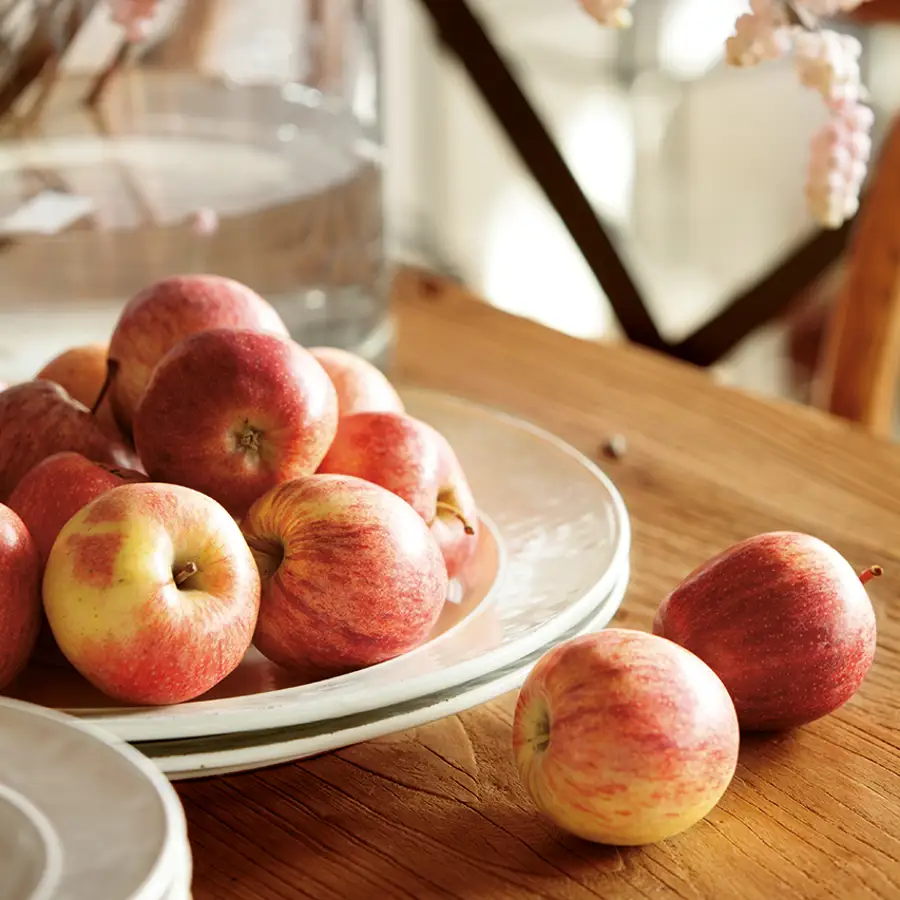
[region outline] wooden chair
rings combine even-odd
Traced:
[[[891,124],[880,150],[861,210],[854,222],[850,245],[844,260],[844,273],[832,303],[810,398],[814,404],[834,414],[858,423],[872,434],[892,437],[897,383],[900,376],[900,116]],[[851,17],[854,21],[871,24],[900,23],[900,0],[869,0],[856,9]]]
[[[867,193],[866,201],[857,217],[845,265],[845,275],[837,293],[827,329],[823,357],[813,390],[813,403],[835,414],[859,423],[872,433],[887,436],[892,432],[895,392],[900,369],[900,119],[895,119],[883,145]]]

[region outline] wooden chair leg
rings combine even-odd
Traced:
[[[896,383],[900,367],[900,121],[900,116],[894,120],[882,148],[879,161],[857,222],[847,263],[847,276],[837,296],[835,307],[829,322],[824,356],[813,394],[815,404],[837,415],[861,424],[872,433],[887,436],[891,434]]]

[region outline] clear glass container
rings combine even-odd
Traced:
[[[6,380],[32,376],[34,358],[79,341],[106,339],[123,303],[142,287],[169,274],[210,272],[238,279],[258,291],[276,307],[296,339],[306,345],[328,344],[348,348],[380,363],[390,346],[383,236],[379,42],[379,2],[371,0],[162,0],[141,41],[131,44],[111,16],[108,0],[0,0],[0,355],[0,372]]]

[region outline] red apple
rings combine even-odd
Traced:
[[[253,329],[288,336],[288,331],[275,310],[253,290],[233,280],[213,275],[188,275],[167,278],[152,285],[134,297],[123,309],[111,339],[109,352],[112,406],[119,425],[126,434],[131,434],[135,412],[156,366],[164,356],[184,338],[202,331],[221,328]]]
[[[52,360],[37,374],[36,378],[54,382],[62,386],[72,397],[89,409],[93,409],[94,405],[103,391],[107,370],[107,346],[103,344],[93,344],[71,348]],[[114,417],[109,398],[105,396],[94,413],[103,431],[112,439],[122,440],[122,436]]]
[[[718,675],[731,693],[743,730],[771,730],[791,728],[825,716],[843,705],[856,692],[873,662],[876,640],[876,623],[873,609],[863,584],[875,571],[870,569],[860,577],[836,550],[813,536],[789,532],[778,532],[756,536],[733,546],[697,569],[662,602],[655,619],[653,631],[678,643],[705,660]]]
[[[345,350],[329,347],[317,347],[309,349],[313,356],[318,360],[330,377],[337,392],[340,415],[347,415],[359,412],[374,411],[403,412],[404,406],[398,394],[385,375],[376,367],[363,358]]]
[[[456,456],[446,439],[432,427],[404,413],[364,412],[340,417],[336,438],[319,468],[319,472],[352,475],[379,485],[403,498],[420,514],[432,530],[444,556],[450,577],[457,576],[477,547],[477,508]]]
[[[100,494],[126,483],[147,482],[147,476],[137,471],[94,462],[76,452],[62,452],[46,458],[36,465],[24,476],[10,495],[8,504],[22,519],[34,539],[43,567],[60,530],[75,513]]]
[[[0,503],[0,689],[4,688],[26,665],[34,649],[41,621],[40,564],[35,544],[22,520],[11,510]]]
[[[642,845],[664,840],[694,825],[714,808],[732,780],[738,759],[739,729],[734,707],[723,684],[701,660],[675,644],[650,634],[624,629],[609,629],[565,642],[544,655],[527,678],[517,701],[513,730],[514,757],[524,785],[538,807],[565,830],[588,840],[611,845]]]
[[[249,648],[258,613],[260,584],[255,562],[233,518],[216,501],[186,487],[158,484],[126,484],[100,495],[67,522],[53,545],[43,579],[43,603],[54,637],[66,657],[85,678],[108,695],[125,703],[159,705],[178,703],[202,695],[236,668]]]
[[[254,643],[262,653],[276,663],[314,675],[338,674],[390,659],[419,645],[429,635],[447,597],[448,579],[439,548],[420,516],[404,500],[378,486],[351,476],[313,475],[282,483],[258,499],[241,525],[262,575],[262,599]]]
[[[110,439],[102,430],[96,420],[84,406],[71,398],[63,388],[49,381],[36,380],[11,387],[0,393],[0,502],[5,502],[16,485],[32,467],[50,455],[64,451],[75,451],[95,461],[128,467],[134,458],[123,445]]]
[[[46,458],[36,465],[23,477],[10,496],[8,506],[19,515],[35,541],[42,571],[59,531],[76,512],[101,493],[125,483],[147,481],[143,473],[93,462],[78,453],[64,452]],[[55,642],[42,612],[42,624],[34,654],[35,659],[51,665],[65,665],[66,661]]]
[[[323,369],[309,353],[287,338],[251,331],[222,329],[199,333],[181,342],[159,365],[135,416],[135,440],[142,460],[153,480],[184,484],[209,495],[240,517],[260,495],[277,483],[315,471],[333,439],[337,423],[337,403],[333,387]]]

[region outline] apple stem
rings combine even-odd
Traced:
[[[107,370],[105,379],[98,396],[91,409],[91,414],[96,415],[112,384],[112,382],[119,368],[119,362],[114,359],[107,359]]]
[[[175,585],[180,586],[199,571],[198,565],[192,561],[185,564],[183,568],[178,571],[174,576]]]
[[[438,512],[445,512],[450,514],[457,518],[464,526],[464,530],[467,535],[475,535],[475,530],[468,520],[457,507],[444,501],[437,501],[436,508]]]
[[[873,565],[864,570],[859,576],[861,582],[865,584],[873,578],[883,576],[883,568],[878,565]]]

